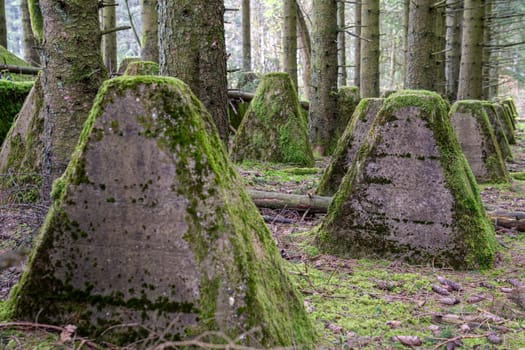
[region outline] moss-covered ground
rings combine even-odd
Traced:
[[[402,342],[414,342],[413,349],[525,349],[525,291],[521,285],[525,283],[525,233],[496,226],[496,236],[499,248],[494,268],[486,271],[455,271],[431,266],[415,266],[396,261],[357,259],[342,259],[320,254],[314,244],[312,229],[319,221],[321,217],[285,210],[263,210],[266,215],[288,217],[288,223],[273,222],[268,224],[287,262],[285,266],[303,296],[307,310],[321,338],[318,349],[406,349]],[[247,186],[252,189],[305,194],[315,188],[327,159],[317,160],[315,168],[301,168],[265,163],[243,163],[237,167]],[[501,210],[525,213],[525,126],[525,122],[519,122],[513,163],[508,164],[513,180],[511,184],[485,184],[479,187],[484,204],[488,211]],[[18,328],[5,329],[0,327],[0,347],[15,348],[73,348],[73,343],[60,344],[60,332],[26,325],[23,331]],[[77,339],[76,348],[89,348],[81,339]],[[10,233],[0,225],[2,238]],[[172,346],[179,350],[183,346]]]

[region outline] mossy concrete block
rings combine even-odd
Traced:
[[[77,325],[81,334],[98,337],[107,327],[138,323],[139,327],[118,327],[104,333],[104,338],[122,344],[142,336],[144,328],[174,339],[190,337],[211,330],[220,331],[232,338],[253,330],[249,337],[239,338],[246,345],[258,344],[265,347],[303,344],[307,348],[312,345],[314,334],[300,299],[282,267],[282,261],[271,236],[256,208],[243,189],[242,181],[229,161],[210,116],[185,84],[173,78],[142,76],[117,78],[105,82],[101,88],[66,172],[54,185],[52,206],[41,229],[26,271],[12,293],[9,300],[13,318],[53,323]]]
[[[14,119],[20,110],[33,85],[33,82],[16,82],[0,79],[0,101],[3,101],[0,104],[0,144],[2,144],[8,131],[10,129]]]
[[[497,141],[491,124],[481,101],[473,100],[465,100],[455,102],[450,112],[451,122],[462,150],[466,157],[477,181],[481,183],[491,182],[496,183],[504,183],[509,182],[509,176]]]
[[[365,98],[359,103],[352,116],[350,121],[347,126],[336,147],[330,163],[323,174],[316,192],[320,195],[326,196],[330,196],[336,193],[343,178],[352,164],[358,150],[365,140],[369,132],[373,122],[385,99],[373,98]]]
[[[126,71],[127,68],[130,63],[135,62],[139,62],[141,61],[140,57],[127,57],[123,58],[119,65],[118,71],[117,73],[121,75],[123,75]]]
[[[124,75],[130,76],[149,75],[155,75],[153,76],[159,75],[159,64],[155,62],[149,61],[131,61],[127,66]]]
[[[246,113],[233,140],[231,151],[231,158],[237,162],[248,160],[265,161],[277,163],[294,164],[309,167],[314,165],[313,153],[307,137],[307,123],[305,114],[302,112],[296,92],[288,73],[271,73],[264,76]]]
[[[402,259],[412,263],[436,265],[464,269],[488,268],[492,266],[495,248],[495,241],[493,228],[484,211],[475,180],[455,136],[446,111],[446,104],[438,94],[424,91],[400,91],[387,98],[373,125],[369,136],[363,144],[340,186],[319,229],[317,243],[322,251],[348,257],[372,257],[392,259]]]
[[[344,86],[339,88],[338,93],[338,107],[335,131],[333,138],[333,144],[332,149],[335,149],[335,145],[338,143],[339,139],[344,132],[356,108],[360,101],[360,96],[359,89],[354,86]]]
[[[240,91],[244,92],[253,93],[257,90],[257,88],[260,83],[262,78],[261,75],[255,72],[240,72],[238,75],[237,89]]]
[[[515,136],[514,129],[511,118],[509,108],[501,103],[497,102],[495,105],[497,115],[501,121],[502,127],[503,125],[505,135],[510,145],[516,144],[516,140]]]
[[[494,132],[495,137],[501,152],[501,154],[504,160],[509,160],[513,158],[511,149],[506,136],[506,132],[501,119],[497,112],[498,108],[502,108],[497,103],[485,101],[482,101],[483,108],[487,114],[490,123]]]
[[[40,197],[40,191],[42,167],[42,156],[43,142],[42,138],[44,125],[43,94],[40,78],[38,78],[27,96],[2,145],[0,152],[0,174],[9,174],[9,176],[0,177],[0,203],[4,204],[16,202],[36,202]]]

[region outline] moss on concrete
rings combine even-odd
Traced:
[[[19,66],[26,67],[30,66],[30,64],[26,62],[22,59],[10,52],[4,47],[0,45],[0,64]],[[33,81],[35,77],[31,75],[17,74],[11,73],[7,71],[2,71],[0,74],[0,78],[3,78],[14,81]]]
[[[33,86],[33,82],[13,82],[1,79],[0,80],[0,99],[2,102],[0,105],[0,145],[4,140],[6,135],[10,128],[15,117],[20,110],[26,97]]]
[[[143,75],[159,75],[159,64],[154,62],[148,61],[131,61],[127,66],[124,75],[132,76]]]
[[[439,95],[429,92],[401,91],[387,98],[372,128],[370,136],[359,150],[353,163],[343,180],[329,208],[327,216],[317,231],[319,247],[325,252],[354,257],[371,256],[404,258],[409,261],[449,266],[460,269],[483,269],[492,267],[496,247],[493,228],[486,216],[474,178],[451,127],[447,114],[447,105]],[[412,218],[401,217],[388,220],[380,211],[369,216],[361,214],[367,211],[370,205],[367,189],[371,186],[378,187],[377,192],[382,193],[388,184],[377,184],[367,179],[370,169],[376,169],[374,163],[395,155],[381,153],[389,148],[380,137],[396,135],[391,130],[388,135],[382,134],[385,127],[396,127],[396,112],[404,116],[405,122],[416,116],[432,134],[437,148],[429,153],[439,152],[437,156],[405,158],[425,162],[437,162],[442,174],[444,183],[437,186],[435,190],[442,191],[443,196],[452,198],[451,208],[450,219],[443,220],[438,229],[447,233],[446,244],[436,250],[431,249],[427,251],[427,247],[414,248],[418,243],[419,239],[417,235],[412,244],[392,245],[391,238],[404,233],[391,231],[399,222],[405,222],[411,225],[432,228],[433,222],[417,222]],[[415,204],[423,210],[429,210],[424,202]],[[403,144],[406,148],[412,141],[407,137]],[[378,209],[386,204],[378,203]],[[380,171],[388,171],[382,167]]]
[[[263,78],[234,138],[231,152],[231,156],[234,161],[255,160],[278,163],[295,164],[303,166],[313,166],[314,162],[312,151],[307,138],[307,125],[306,116],[302,113],[297,95],[290,78],[286,73],[270,73]]]
[[[486,112],[493,129],[495,137],[501,152],[501,154],[504,160],[510,160],[513,158],[511,149],[507,139],[504,127],[500,118],[498,114],[498,107],[497,103],[485,101],[482,101],[482,105]]]
[[[272,238],[256,208],[243,189],[242,182],[229,160],[210,116],[185,84],[173,78],[138,76],[117,78],[105,82],[101,88],[66,172],[54,185],[52,206],[30,258],[28,270],[10,296],[8,309],[12,318],[32,320],[38,314],[41,321],[59,323],[74,322],[83,334],[99,335],[105,327],[125,323],[125,315],[134,315],[149,329],[162,320],[168,323],[194,315],[194,321],[175,330],[159,329],[158,332],[173,332],[166,336],[175,339],[195,335],[208,330],[218,330],[235,339],[246,331],[257,330],[250,337],[240,338],[240,344],[265,346],[295,346],[312,349],[315,336],[300,299],[282,267],[282,261]],[[94,202],[120,212],[121,208],[151,210],[152,220],[161,219],[160,209],[145,209],[159,199],[146,197],[156,187],[173,205],[182,206],[180,230],[153,233],[167,238],[181,235],[182,241],[168,244],[187,248],[185,263],[195,262],[195,270],[185,272],[198,274],[198,291],[191,299],[178,300],[170,295],[181,295],[185,284],[169,287],[166,297],[153,297],[162,294],[161,286],[149,280],[149,275],[170,279],[170,272],[160,274],[156,271],[180,270],[180,265],[154,266],[144,260],[144,283],[135,290],[101,289],[102,285],[109,283],[114,269],[104,270],[103,262],[93,260],[96,254],[82,248],[100,244],[96,227],[106,222],[105,215],[112,210],[105,210],[98,216],[92,218],[93,208],[86,208],[93,197],[99,196],[100,201]],[[122,138],[122,142],[134,137],[143,140],[137,148],[150,147],[153,142],[164,162],[156,165],[165,170],[156,174],[156,167],[134,170],[156,175],[133,187],[137,193],[144,193],[145,200],[136,202],[116,191],[120,178],[104,178],[104,171],[95,171],[91,155],[107,140]],[[123,343],[142,335],[134,330],[124,329],[109,339]],[[140,102],[142,110],[127,111],[120,98]],[[95,280],[86,278],[82,285],[74,284],[82,275],[101,271]],[[142,159],[131,158],[122,153],[122,164],[134,164]],[[151,260],[170,246],[151,251]],[[124,237],[127,233],[116,230],[111,237]],[[141,125],[138,133],[132,132],[129,125]],[[89,202],[77,202],[87,192]],[[111,257],[118,262],[118,245]],[[130,280],[141,275],[129,270]],[[148,244],[149,238],[143,238],[139,244]],[[157,186],[165,181],[169,184],[166,188]],[[125,272],[125,266],[113,266]],[[173,171],[174,178],[164,175]],[[159,206],[165,208],[166,203],[160,201]],[[143,156],[149,160],[155,154]],[[138,251],[134,259],[141,258]],[[121,108],[128,112],[117,112]]]
[[[502,123],[505,130],[505,134],[510,145],[515,145],[516,141],[512,119],[512,116],[510,108],[508,105],[502,103],[498,103],[497,111]]]
[[[255,72],[240,72],[237,77],[237,89],[244,92],[253,93],[255,92],[258,86],[262,79],[261,75]]]
[[[332,145],[329,147],[334,150],[340,138],[346,129],[349,123],[356,108],[360,101],[360,95],[359,90],[356,86],[348,87],[350,86],[339,87],[338,94],[338,107],[335,131],[334,133]]]
[[[456,135],[468,161],[472,162],[471,167],[478,182],[501,183],[509,182],[509,177],[500,148],[490,121],[486,112],[484,104],[480,101],[474,100],[464,100],[455,102],[449,114],[454,126],[458,122],[455,131]],[[473,118],[474,123],[466,123],[473,128],[464,129],[458,125],[462,123],[459,121],[465,114],[467,118]],[[466,143],[478,141],[476,145]],[[475,149],[471,149],[474,145]]]
[[[123,75],[125,72],[129,64],[133,62],[139,62],[141,61],[140,57],[126,57],[124,58],[123,58],[119,65],[118,71],[118,75],[119,74]]]

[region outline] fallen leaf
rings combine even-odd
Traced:
[[[419,346],[423,344],[418,336],[394,336],[393,335],[392,340],[400,342],[402,345],[409,346]]]

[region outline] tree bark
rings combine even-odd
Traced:
[[[364,40],[361,42],[360,87],[361,98],[378,97],[380,93],[379,70],[379,58],[380,54],[379,41],[379,0],[365,0],[362,5],[362,26],[361,35]]]
[[[434,80],[432,90],[439,93],[443,97],[445,94],[446,87],[445,68],[445,49],[446,45],[445,34],[446,29],[445,26],[445,12],[443,6],[437,6],[433,3],[434,12],[433,16],[434,20],[434,35],[432,55],[434,66]]]
[[[404,0],[403,9],[403,41],[402,39],[403,46],[403,72],[402,76],[406,78],[408,64],[408,38],[409,22],[410,4],[410,0]],[[406,84],[406,79],[404,79],[403,85],[406,89],[405,82]]]
[[[354,50],[354,85],[360,89],[361,71],[361,48],[362,16],[362,5],[361,1],[357,1],[354,6],[355,14],[354,12],[355,18],[355,29]]]
[[[347,78],[346,55],[346,37],[345,28],[346,24],[345,17],[345,2],[341,1],[338,4],[337,14],[338,18],[337,20],[339,29],[338,34],[338,54],[339,76],[339,86],[347,86]]]
[[[242,47],[243,67],[243,71],[251,71],[251,11],[250,0],[242,0]]]
[[[117,61],[117,32],[110,32],[102,36],[102,50],[104,63],[109,73],[113,73],[117,71],[118,62]],[[102,30],[105,31],[112,29],[116,27],[116,5],[114,1],[108,1],[103,4],[105,5],[102,9],[102,23],[103,25]]]
[[[32,31],[31,22],[27,0],[22,0],[20,5],[21,7],[21,13],[23,33],[23,44],[24,60],[34,66],[40,66],[40,57],[39,52],[37,49],[38,44],[34,36]]]
[[[309,92],[311,84],[311,40],[307,24],[302,10],[296,0],[297,20],[297,24],[299,36],[300,41],[301,45],[302,58],[304,63],[303,72],[303,79],[304,93],[306,98],[309,99]]]
[[[253,190],[246,190],[254,202],[256,206],[260,207],[276,209],[285,209],[303,211],[307,210],[311,213],[326,213],[333,197],[326,197],[314,195],[300,195],[288,194],[277,192],[269,192]]]
[[[45,117],[44,126],[43,185],[41,197],[45,200],[49,199],[52,182],[62,174],[68,163],[72,152],[77,143],[80,132],[91,108],[92,103],[100,85],[106,76],[106,72],[102,60],[99,30],[98,9],[98,0],[71,1],[65,2],[61,0],[40,0],[40,6],[44,19],[43,73],[42,78]]]
[[[435,9],[432,6],[435,0],[421,0],[416,2],[411,0],[410,4],[409,15],[408,40],[407,69],[405,79],[405,87],[409,89],[418,89],[433,90],[434,86],[435,76],[434,60],[433,53],[435,37],[434,24]]]
[[[484,34],[483,61],[483,67],[482,71],[483,81],[483,99],[489,100],[497,96],[498,90],[498,69],[497,50],[494,49],[496,42],[494,35],[494,28],[495,24],[493,19],[494,9],[494,2],[490,0],[485,0],[487,1],[485,9],[484,22],[483,20],[484,26],[483,30]]]
[[[7,39],[7,26],[5,10],[5,0],[0,0],[0,45],[4,47],[6,49],[8,44]]]
[[[332,152],[334,130],[337,118],[337,75],[338,71],[337,56],[337,0],[313,0],[312,53],[312,77],[310,93],[310,108],[309,112],[310,126],[310,140],[315,152],[324,155],[328,155]]]
[[[451,102],[455,101],[457,96],[461,51],[462,15],[463,17],[462,7],[463,3],[456,0],[447,0],[446,19],[446,33],[445,64],[446,86],[446,95]]]
[[[141,59],[144,61],[150,61],[158,63],[159,61],[158,30],[157,0],[142,0],[141,9],[142,28]]]
[[[186,82],[208,110],[213,118],[221,139],[227,144],[229,128],[227,109],[226,50],[223,18],[225,9],[223,0],[183,0],[179,1],[159,0],[159,59],[161,75],[174,76]]]
[[[296,0],[285,0],[283,3],[284,10],[283,37],[283,65],[284,71],[288,73],[296,90],[298,89],[297,64],[297,15]]]
[[[472,99],[481,100],[483,96],[482,81],[483,33],[483,21],[485,0],[465,0],[464,4],[463,19],[462,47],[461,52],[461,59],[459,77],[458,93],[457,100]]]

